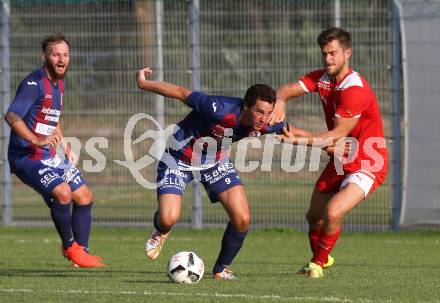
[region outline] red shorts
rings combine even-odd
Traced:
[[[340,190],[341,186],[346,178],[355,173],[361,173],[371,178],[373,182],[367,194],[373,192],[378,186],[383,183],[378,180],[383,180],[383,178],[379,178],[373,173],[364,170],[360,170],[351,172],[344,171],[344,174],[340,175],[337,174],[333,161],[330,161],[326,166],[321,175],[316,182],[316,186],[319,192],[328,193],[337,192]]]

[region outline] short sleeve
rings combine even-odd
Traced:
[[[283,133],[283,129],[285,126],[288,130],[288,123],[286,122],[281,122],[271,125],[267,125],[264,127],[263,127],[261,131],[260,131],[262,135],[267,134],[275,133],[277,134],[281,134]]]
[[[362,93],[364,88],[357,86],[353,86],[349,88],[340,92],[340,96],[339,101],[336,108],[335,115],[336,117],[351,118],[360,118],[364,110],[367,106],[367,100],[366,95]]]
[[[309,93],[310,92],[317,92],[318,90],[318,82],[324,73],[324,70],[317,70],[303,76],[299,78],[299,83],[304,90]]]
[[[216,97],[217,96],[208,95],[204,93],[200,92],[192,92],[188,97],[186,101],[187,105],[196,110],[199,114],[208,116],[212,118],[217,118],[221,116],[223,111],[224,105],[221,99]]]
[[[13,112],[21,117],[24,118],[32,106],[39,96],[39,87],[37,83],[33,81],[23,81],[20,85],[17,90],[16,95],[11,104],[7,112]]]

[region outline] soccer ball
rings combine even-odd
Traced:
[[[202,259],[197,256],[194,252],[183,251],[176,254],[171,257],[168,263],[167,268],[167,273],[170,279],[174,283],[198,283],[202,279],[204,272],[204,263]]]

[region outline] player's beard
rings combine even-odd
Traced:
[[[51,64],[51,63],[46,61],[45,64],[46,67],[50,76],[53,80],[62,80],[65,76],[67,72],[68,68],[68,64],[67,67],[66,65],[63,73],[59,73],[56,69],[56,64]]]
[[[332,70],[329,70],[328,66],[326,66],[326,71],[327,75],[332,76],[332,77],[335,76],[339,75],[342,71],[344,67],[344,65],[340,65],[342,66],[335,68],[335,66],[332,66]]]
[[[333,77],[337,77],[343,72],[345,65],[346,67],[346,62],[345,60],[339,65],[332,65],[331,68],[332,68],[330,71],[329,66],[325,66],[326,72],[328,76]]]

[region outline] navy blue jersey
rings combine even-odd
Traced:
[[[21,82],[17,90],[16,95],[7,112],[12,112],[21,117],[27,126],[36,136],[40,138],[51,135],[57,126],[60,118],[62,106],[62,98],[64,91],[64,85],[60,79],[55,86],[48,78],[43,67],[30,74]],[[10,140],[8,150],[8,158],[10,160],[18,156],[26,156],[34,160],[45,159],[49,159],[55,155],[55,148],[47,147],[40,148],[32,144],[11,130]]]
[[[240,113],[244,106],[244,100],[240,98],[208,95],[200,92],[192,92],[186,101],[187,105],[194,109],[183,120],[178,123],[178,130],[173,134],[176,141],[182,143],[189,137],[191,140],[178,148],[169,148],[170,154],[182,163],[190,165],[192,157],[194,157],[193,152],[197,154],[196,157],[200,157],[202,164],[207,151],[207,144],[199,143],[203,145],[198,147],[201,154],[195,152],[195,144],[199,138],[206,137],[212,138],[217,142],[215,160],[218,161],[229,155],[229,150],[230,144],[221,144],[225,136],[231,138],[231,143],[246,137],[257,137],[264,134],[273,133],[281,134],[283,127],[287,125],[284,121],[273,125],[265,124],[260,131],[255,131],[250,127],[239,124]],[[227,133],[228,128],[231,133]]]

